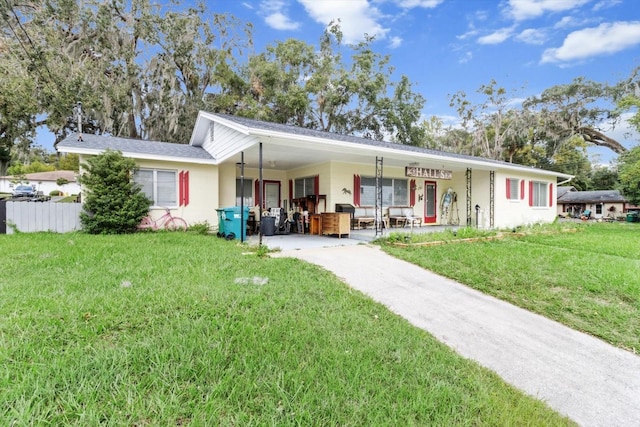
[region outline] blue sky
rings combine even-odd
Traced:
[[[346,42],[357,43],[366,34],[375,35],[374,50],[391,56],[391,63],[396,69],[396,77],[405,73],[415,85],[414,89],[426,98],[424,117],[440,116],[448,123],[455,122],[455,111],[449,107],[450,95],[461,90],[472,97],[480,86],[493,80],[520,99],[537,94],[554,85],[569,83],[578,76],[599,82],[615,83],[629,76],[632,70],[640,64],[640,2],[636,0],[225,0],[208,0],[205,5],[210,12],[231,14],[243,21],[253,23],[256,50],[261,51],[268,44],[294,37],[316,45],[327,23],[339,18]],[[625,139],[622,125],[609,135],[629,146],[637,144],[637,136]],[[606,162],[613,156],[608,150],[593,150]]]

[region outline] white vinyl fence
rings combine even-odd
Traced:
[[[80,230],[81,226],[79,213],[82,211],[82,203],[33,202],[10,201],[6,203],[6,234],[14,234],[14,226],[20,232],[29,232],[48,231],[61,233]]]

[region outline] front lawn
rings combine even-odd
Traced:
[[[569,224],[576,232],[567,232],[566,227],[551,226],[537,227],[537,231],[523,237],[506,235],[506,239],[479,241],[472,243],[455,243],[432,246],[413,246],[401,247],[385,242],[382,247],[389,253],[489,294],[603,339],[615,345],[634,352],[640,351],[640,223],[590,223]],[[431,240],[451,240],[451,233],[435,234],[426,237]]]
[[[38,233],[0,236],[0,425],[126,425],[133,426],[240,425],[369,426],[389,425],[571,425],[545,405],[505,384],[497,375],[462,358],[418,328],[340,282],[336,277],[314,266],[295,259],[258,257],[239,244],[208,236],[185,233],[145,233],[122,236]]]

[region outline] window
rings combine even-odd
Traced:
[[[506,198],[509,200],[519,200],[523,195],[524,190],[523,186],[524,182],[518,179],[508,178],[506,180]]]
[[[244,191],[242,194],[244,195],[243,206],[254,206],[252,194],[252,190],[253,182],[252,178],[244,177]],[[241,206],[241,181],[238,177],[236,180],[236,206]]]
[[[296,198],[306,197],[306,196],[315,194],[315,177],[306,177],[302,178],[298,178],[294,180],[294,192],[293,197]]]
[[[382,206],[407,206],[409,202],[408,180],[404,179],[399,179],[383,178],[382,183]],[[372,178],[362,177],[360,181],[360,206],[372,206],[376,204],[376,178]]]
[[[530,205],[536,207],[546,207],[548,202],[547,191],[548,183],[543,182],[530,181]]]
[[[173,171],[150,169],[141,169],[134,175],[134,181],[140,185],[145,195],[153,201],[153,205],[167,207],[177,205],[177,192],[176,179],[177,173]]]

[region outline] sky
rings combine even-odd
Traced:
[[[424,117],[439,116],[447,123],[454,124],[457,116],[449,101],[452,94],[463,90],[472,100],[481,85],[495,81],[517,100],[538,94],[554,85],[565,84],[580,76],[597,82],[613,84],[630,76],[632,70],[640,65],[640,1],[636,0],[207,0],[206,4],[208,12],[227,13],[254,25],[254,44],[258,53],[267,45],[293,38],[317,45],[323,31],[331,21],[339,19],[345,43],[358,43],[365,35],[376,36],[372,48],[377,52],[390,55],[390,64],[395,67],[395,79],[404,74],[414,83],[414,91],[425,97]],[[637,145],[638,134],[625,139],[625,125],[608,134],[628,147]],[[609,149],[589,150],[605,163],[615,156]]]

